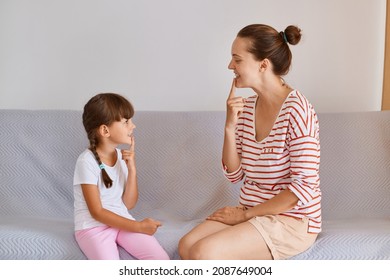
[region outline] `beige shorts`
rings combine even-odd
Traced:
[[[277,260],[286,259],[305,251],[314,243],[318,235],[315,233],[307,233],[309,218],[298,219],[281,215],[269,215],[265,216],[260,216],[250,219],[249,222],[259,231],[269,248],[272,255],[273,259]]]

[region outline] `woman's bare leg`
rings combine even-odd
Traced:
[[[218,222],[206,221],[182,238],[184,239],[180,240],[179,251],[183,259],[262,259],[272,259],[272,256],[262,236],[254,226],[248,222],[246,222],[233,226],[229,226]]]
[[[227,228],[231,227],[231,226],[218,222],[206,220],[192,229],[192,230],[180,239],[178,248],[180,257],[185,260],[189,258],[189,252],[192,246],[200,240],[210,235]]]

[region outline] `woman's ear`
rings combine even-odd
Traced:
[[[270,61],[266,58],[259,62],[259,72],[263,72],[269,68],[270,66]]]
[[[101,125],[98,130],[100,135],[103,137],[108,137],[110,136],[109,129],[107,125]]]

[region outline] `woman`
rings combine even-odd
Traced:
[[[295,26],[288,26],[282,33],[269,26],[261,24],[254,24],[245,27],[239,32],[232,46],[232,59],[228,68],[234,71],[235,75],[227,102],[227,110],[222,160],[224,174],[232,183],[243,182],[240,192],[239,206],[219,209],[182,238],[179,243],[179,252],[182,259],[286,259],[307,250],[315,241],[321,229],[321,195],[319,184],[320,145],[318,120],[312,105],[302,94],[285,83],[282,77],[288,73],[291,64],[292,56],[288,44],[295,45],[301,40],[301,30]],[[234,94],[236,88],[251,88],[255,95],[245,99]]]

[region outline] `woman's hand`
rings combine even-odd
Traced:
[[[162,224],[161,223],[161,222],[154,220],[150,218],[147,218],[139,222],[140,224],[140,232],[143,233],[150,235],[153,235]]]
[[[219,209],[212,214],[208,217],[207,216],[207,220],[211,220],[221,222],[228,225],[235,225],[246,221],[247,219],[246,215],[245,214],[245,208],[241,206],[237,207],[226,207]]]
[[[236,97],[235,94],[235,88],[236,90],[235,84],[236,80],[234,78],[233,80],[230,92],[227,101],[227,110],[226,123],[226,127],[233,128],[235,128],[236,124],[237,124],[239,115],[243,111],[245,100],[243,97]]]
[[[125,161],[128,168],[130,170],[134,168],[135,168],[135,141],[134,136],[131,136],[130,147],[128,150],[121,150],[122,154],[122,159]]]

